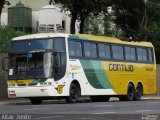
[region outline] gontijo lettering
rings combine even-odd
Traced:
[[[134,71],[134,69],[133,65],[119,64],[109,64],[109,71],[119,71],[132,72]]]

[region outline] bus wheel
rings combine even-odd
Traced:
[[[126,100],[129,101],[133,101],[134,100],[135,92],[134,88],[132,84],[129,84],[128,87],[127,95],[126,96]]]
[[[119,96],[119,100],[122,101],[133,101],[135,96],[135,92],[134,88],[132,84],[129,84],[128,86],[127,95],[125,95]]]
[[[33,105],[37,105],[41,104],[43,100],[40,98],[30,98],[30,100]]]
[[[70,87],[70,94],[66,99],[67,102],[70,103],[76,103],[78,99],[79,91],[78,87],[73,83],[72,83]]]
[[[109,101],[110,97],[111,96],[90,96],[91,101],[94,102],[104,102]]]
[[[141,100],[141,97],[143,93],[143,89],[141,85],[139,84],[138,84],[135,91],[135,100],[137,101]]]

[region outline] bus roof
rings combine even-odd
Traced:
[[[97,36],[92,35],[80,34],[72,34],[56,33],[37,33],[39,34],[34,34],[26,35],[18,37],[13,38],[12,41],[25,40],[35,39],[46,38],[61,37],[68,37],[72,39],[83,40],[89,40],[103,42],[115,43],[131,45],[142,46],[149,46],[149,47],[153,46],[152,43],[148,42],[141,42],[133,41],[129,42],[127,41],[123,41],[119,39],[111,37]]]
[[[110,37],[100,36],[89,35],[83,34],[74,34],[76,35],[72,35],[72,39],[73,38],[79,37],[77,38],[84,40],[82,39],[87,40],[89,40],[103,42],[115,43],[120,44],[133,45],[140,46],[144,46],[153,47],[152,43],[150,42],[140,41],[142,42],[134,41],[130,41],[132,42],[127,41],[123,41],[117,38]]]
[[[12,41],[25,40],[36,39],[47,38],[60,37],[68,37],[69,35],[70,34],[58,33],[37,33],[39,34],[34,34],[26,35],[18,37],[13,38]]]

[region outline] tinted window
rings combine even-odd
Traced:
[[[81,42],[69,41],[69,54],[70,56],[74,56],[81,57],[82,55],[82,47]]]
[[[82,55],[82,47],[81,42],[76,42],[76,56],[81,57]]]
[[[143,54],[142,52],[143,56],[143,58],[142,56],[143,60],[143,61],[147,61],[147,49],[142,49]]]
[[[111,45],[99,44],[98,45],[99,53],[99,57],[102,58],[111,59],[110,46]]]
[[[106,58],[106,57],[105,54],[106,56],[105,51],[105,45],[103,44],[98,44],[99,57],[102,58]]]
[[[90,44],[91,43],[84,43],[84,51],[85,57],[91,57]]]
[[[123,60],[123,47],[122,46],[114,45],[112,47],[113,59]]]
[[[152,49],[148,49],[148,54],[149,62],[153,62],[153,54]]]
[[[105,55],[107,59],[111,59],[111,56],[110,45],[105,45]]]
[[[97,56],[97,48],[96,44],[92,44],[91,42],[91,49],[90,47],[91,57],[96,58]]]
[[[138,61],[143,61],[143,56],[142,58],[143,55],[142,48],[137,48],[137,55]]]
[[[85,42],[84,45],[84,53],[85,57],[89,57],[96,58],[97,56],[97,48],[96,44],[92,43],[89,43]]]
[[[76,56],[76,55],[75,42],[73,41],[69,41],[69,55],[72,56]]]
[[[132,60],[132,61],[136,60],[135,48],[131,47],[125,47],[125,56],[126,60]]]
[[[147,49],[145,48],[137,48],[138,61],[142,61],[146,62],[147,60]]]
[[[54,50],[59,51],[64,51],[64,45],[65,47],[64,42],[65,44],[64,40],[66,39],[62,38],[54,38]]]

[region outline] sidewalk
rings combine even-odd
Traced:
[[[0,106],[5,105],[11,105],[20,104],[18,105],[23,104],[21,105],[26,104],[31,104],[29,99],[20,98],[18,99],[6,99],[0,100]],[[145,100],[160,100],[160,96],[145,95],[140,99]],[[46,100],[45,103],[62,103],[63,102],[64,104],[65,100]],[[90,101],[89,97],[83,97],[79,99],[79,102],[89,102]],[[109,101],[119,101],[119,99],[115,97],[111,97]]]

